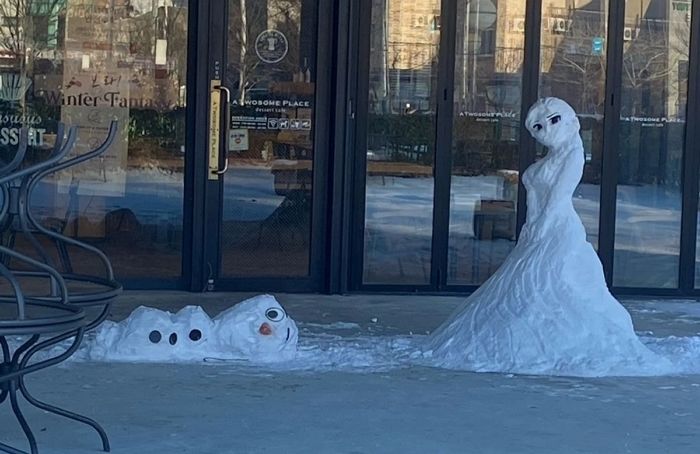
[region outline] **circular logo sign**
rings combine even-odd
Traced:
[[[262,62],[273,64],[273,63],[277,63],[284,59],[288,52],[288,42],[286,36],[282,33],[273,29],[269,29],[260,33],[256,39],[255,46],[256,53]]]

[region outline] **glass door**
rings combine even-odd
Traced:
[[[219,181],[219,248],[217,289],[244,289],[248,284],[274,289],[320,290],[322,265],[322,197],[325,156],[323,126],[318,124],[319,111],[318,102],[323,85],[323,70],[319,71],[319,0],[229,0],[224,13],[226,46],[222,49],[222,63],[211,82],[211,107],[221,109],[220,118],[210,118],[210,127],[220,131],[218,147],[220,156],[218,164],[210,159],[209,179]],[[218,39],[213,32],[210,39]]]
[[[624,14],[622,73],[617,179],[613,281],[615,287],[677,288],[679,284],[679,267],[681,252],[682,162],[684,156],[691,30],[690,23],[693,5],[684,1],[644,1],[626,3]],[[653,268],[654,273],[644,272]]]
[[[494,273],[515,245],[519,174],[522,77],[524,56],[525,2],[493,2],[486,0],[457,0],[453,119],[452,126],[449,207],[449,232],[447,285],[479,285]]]
[[[362,272],[362,284],[398,284],[425,285],[430,283],[433,232],[434,166],[436,147],[436,128],[438,65],[441,7],[440,0],[372,0],[368,6],[371,10],[371,24],[367,60],[368,64],[367,104],[362,120],[366,125],[365,143],[358,152],[365,155],[364,210]]]
[[[355,227],[364,233],[354,239],[361,244],[362,256],[355,258],[355,287],[392,287],[421,290],[480,284],[494,272],[515,244],[518,194],[518,176],[525,9],[525,2],[493,2],[486,0],[365,0],[365,20],[371,24],[367,41],[360,51],[359,61],[367,61],[358,78],[367,85],[359,87],[360,111],[356,154],[365,165],[357,184],[365,191],[359,196],[363,223]]]

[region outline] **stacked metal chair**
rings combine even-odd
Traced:
[[[79,347],[85,332],[99,325],[107,316],[113,299],[121,292],[122,286],[116,281],[110,261],[104,253],[95,247],[43,226],[32,213],[30,206],[32,195],[42,179],[51,174],[77,165],[104,153],[116,138],[118,124],[115,120],[110,126],[106,140],[97,148],[87,153],[66,159],[76,142],[77,127],[70,127],[64,141],[65,126],[58,124],[55,144],[50,154],[40,162],[22,167],[27,150],[28,130],[22,130],[17,151],[11,162],[0,168],[0,192],[3,196],[0,211],[0,228],[10,240],[5,244],[0,244],[0,277],[9,287],[9,293],[0,295],[0,348],[3,352],[0,367],[0,405],[9,399],[13,412],[29,442],[31,454],[38,453],[36,440],[19,406],[18,395],[22,395],[27,402],[45,411],[60,415],[90,425],[98,432],[105,452],[110,449],[106,433],[98,423],[89,418],[40,401],[29,393],[24,380],[26,375],[59,363],[70,357]],[[96,275],[75,272],[68,257],[68,246],[78,248],[94,256],[103,266],[102,274]],[[20,234],[27,239],[37,257],[33,258],[14,249],[15,240]],[[65,350],[57,354],[49,353],[47,359],[32,360],[35,354],[65,341],[69,342]],[[56,262],[38,239],[42,235],[51,241],[57,248],[60,266]],[[48,292],[24,288],[22,282],[45,279]],[[0,442],[0,451],[16,454],[25,452]],[[6,339],[21,335],[21,345],[12,351],[11,343]],[[79,287],[74,284],[88,284],[87,290]]]

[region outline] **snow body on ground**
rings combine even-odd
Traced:
[[[269,357],[236,354],[215,344],[202,346],[194,350],[170,350],[169,354],[138,349],[134,352],[129,350],[134,346],[106,348],[99,331],[88,333],[80,349],[69,362],[115,362],[195,363],[228,366],[234,365],[248,371],[325,373],[330,372],[375,372],[435,365],[432,357],[421,350],[432,332],[458,304],[461,298],[437,298],[449,301],[449,305],[432,302],[435,297],[389,297],[358,295],[350,297],[325,297],[335,302],[330,305],[312,306],[305,295],[283,295],[285,312],[308,321],[297,321],[298,341],[293,355],[276,355]],[[700,304],[683,300],[675,301],[631,301],[626,306],[634,317],[640,341],[651,350],[671,361],[672,368],[655,372],[659,374],[700,374]],[[161,301],[160,307],[175,314],[182,312],[197,314],[204,309],[173,303],[172,307]],[[591,375],[590,373],[572,374],[570,370],[550,369],[532,373],[556,375]],[[226,298],[217,304],[225,311],[236,299]],[[625,375],[653,375],[649,369],[641,368]],[[197,297],[206,304],[216,294]],[[349,304],[343,311],[344,317],[339,319],[333,314]],[[202,324],[178,327],[183,332]],[[116,326],[116,322],[108,322],[107,326]],[[382,303],[388,300],[393,302],[388,306]],[[126,312],[123,320],[130,320]],[[114,348],[125,348],[115,353]],[[458,365],[455,369],[465,369]]]
[[[201,361],[209,357],[234,360],[247,360],[253,358],[258,362],[282,361],[294,357],[296,352],[298,330],[296,325],[272,295],[259,295],[236,304],[222,312],[212,320],[200,306],[186,306],[174,314],[154,308],[140,306],[125,320],[118,322],[106,321],[96,329],[94,335],[90,336],[84,347],[86,356],[92,360],[113,361],[159,362],[178,361]]]

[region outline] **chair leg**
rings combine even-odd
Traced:
[[[26,451],[23,451],[12,447],[6,444],[2,443],[0,443],[0,451],[10,454],[27,454]]]
[[[11,370],[11,356],[8,344],[4,336],[0,336],[0,348],[2,352],[3,357],[3,361],[0,365],[0,376],[6,371]],[[0,382],[0,405],[8,398],[9,394],[9,388],[12,382],[8,381],[9,382]]]
[[[66,273],[73,273],[72,263],[65,244],[58,240],[55,241],[59,256],[59,259]]]
[[[11,356],[8,343],[7,342],[4,336],[3,336],[1,337],[0,338],[0,346],[2,351],[3,357],[3,362],[7,363],[7,362],[11,361]]]
[[[12,409],[29,443],[31,454],[38,454],[36,440],[31,430],[31,429],[23,415],[17,401],[17,381],[14,380],[10,382],[9,393]]]
[[[110,446],[108,438],[103,428],[95,421],[89,418],[60,408],[38,400],[31,395],[27,389],[23,377],[19,377],[19,389],[26,400],[31,404],[45,411],[53,413],[82,423],[90,426],[97,432],[101,439],[102,443],[103,451],[108,452],[110,451]]]

